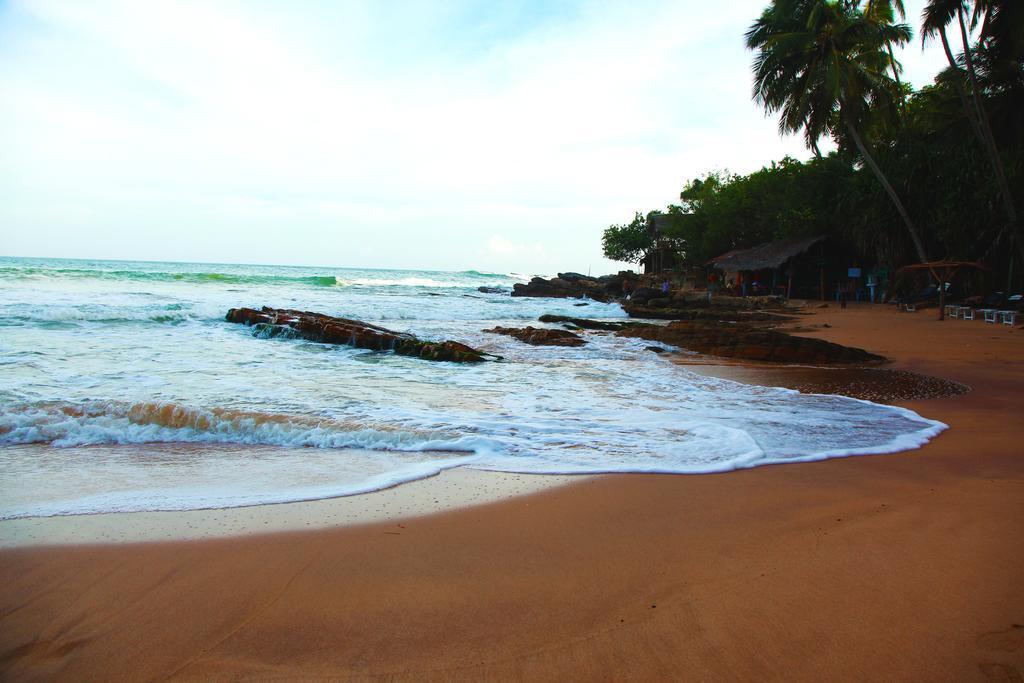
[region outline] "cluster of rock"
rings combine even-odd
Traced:
[[[780,323],[792,320],[792,316],[782,312],[765,310],[738,309],[732,307],[675,305],[659,307],[632,305],[627,302],[623,304],[623,308],[631,318],[666,320],[688,320],[728,322],[749,322]]]
[[[707,355],[747,360],[822,365],[883,362],[887,359],[858,348],[844,346],[816,338],[800,337],[749,323],[716,323],[704,321],[676,321],[663,326],[653,325],[634,325],[616,332],[617,336],[634,337],[665,343]]]
[[[784,300],[773,297],[738,297],[719,295],[709,300],[705,293],[674,293],[670,296],[650,288],[641,288],[632,294],[628,300],[622,302],[623,309],[632,317],[655,319],[697,319],[738,320],[748,319],[768,320],[773,316],[782,318],[787,310]]]
[[[554,278],[549,279],[534,277],[527,283],[516,283],[513,287],[512,296],[521,297],[574,298],[587,298],[601,302],[607,302],[623,295],[623,285],[629,281],[635,281],[638,276],[629,271],[623,271],[617,274],[595,278],[572,272],[560,273]]]
[[[586,344],[586,340],[571,331],[551,328],[535,328],[531,326],[523,328],[496,327],[484,332],[510,336],[528,344],[535,345],[577,347]]]
[[[776,324],[793,319],[778,299],[717,296],[709,301],[705,294],[675,294],[670,296],[653,287],[642,286],[646,281],[628,271],[595,279],[576,273],[561,273],[553,279],[534,278],[529,284],[516,284],[511,296],[584,297],[600,301],[623,300],[623,307],[631,317],[674,321],[666,325],[631,321],[606,321],[557,315],[542,315],[539,321],[561,327],[494,328],[483,332],[510,336],[524,343],[541,346],[580,347],[588,342],[579,332],[609,333],[645,339],[708,355],[747,360],[821,365],[878,363],[886,359],[866,351],[813,338],[801,337],[772,329]],[[432,342],[356,320],[338,318],[316,313],[265,307],[259,310],[247,308],[231,309],[226,316],[229,321],[253,326],[255,336],[292,336],[319,342],[345,345],[437,361],[476,362],[499,357],[454,341]],[[479,288],[489,294],[505,290]],[[647,347],[653,351],[663,352],[662,347]]]
[[[325,343],[343,345],[378,351],[392,351],[397,354],[435,361],[478,362],[497,357],[454,341],[433,342],[421,340],[409,334],[397,332],[357,320],[334,317],[318,313],[264,307],[258,310],[249,308],[230,309],[225,318],[230,322],[243,324],[254,327],[254,335],[264,337],[287,336]]]

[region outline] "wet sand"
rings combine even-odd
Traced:
[[[0,520],[0,549],[44,545],[61,545],[192,540],[254,535],[379,522],[396,522],[409,518],[504,500],[580,481],[586,477],[538,475],[483,471],[458,468],[444,471],[434,476],[369,493],[302,502],[213,509],[52,516]]]
[[[767,364],[719,363],[688,363],[683,356],[679,364],[696,373],[761,386],[777,386],[796,390],[803,393],[836,394],[884,404],[901,404],[906,402],[955,396],[970,391],[970,387],[962,383],[900,369],[869,367],[833,367],[771,366]]]
[[[816,310],[812,320],[830,325],[807,333],[893,357],[895,368],[964,383],[970,393],[900,403],[952,428],[919,451],[883,456],[865,456],[710,475],[615,475],[489,504],[424,517],[332,529],[186,542],[11,549],[0,552],[0,676],[9,680],[280,678],[461,680],[554,679],[1021,680],[1024,668],[1024,420],[1019,419],[1024,378],[1024,331],[973,321],[936,321],[930,313],[900,314],[882,306]]]

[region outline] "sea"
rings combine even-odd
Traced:
[[[917,448],[946,427],[906,409],[838,396],[746,385],[692,373],[667,355],[650,352],[651,342],[589,331],[580,348],[530,346],[510,337],[483,332],[496,326],[545,326],[536,319],[546,313],[613,321],[628,317],[618,304],[586,300],[510,297],[512,284],[530,279],[526,274],[218,264],[0,258],[0,519],[116,512],[221,508],[331,498],[387,488],[456,468],[539,474],[655,473],[695,474]],[[257,337],[253,329],[224,320],[228,308],[266,305],[354,318],[432,340],[457,340],[503,358],[476,364],[437,362],[296,339]]]

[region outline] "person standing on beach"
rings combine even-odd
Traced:
[[[712,270],[708,276],[707,293],[708,299],[708,303],[711,303],[712,298],[717,289],[718,281],[718,274]]]

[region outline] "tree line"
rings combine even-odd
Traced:
[[[669,245],[687,262],[700,264],[722,253],[776,239],[824,235],[866,261],[893,267],[941,259],[980,260],[1000,272],[1024,261],[1024,247],[1019,210],[1024,191],[1024,8],[1022,0],[930,0],[920,21],[921,41],[941,41],[949,65],[931,83],[916,92],[900,79],[902,70],[893,49],[914,40],[900,0],[773,0],[746,33],[746,46],[753,51],[753,99],[769,113],[778,116],[780,134],[799,133],[813,154],[806,162],[786,157],[746,176],[715,171],[685,183],[678,202],[650,213],[637,212],[630,223],[608,226],[602,240],[606,258],[637,263],[653,248],[653,237],[645,227],[653,212],[669,216],[659,221],[661,245]],[[823,155],[820,150],[821,140],[831,140],[835,150]]]

